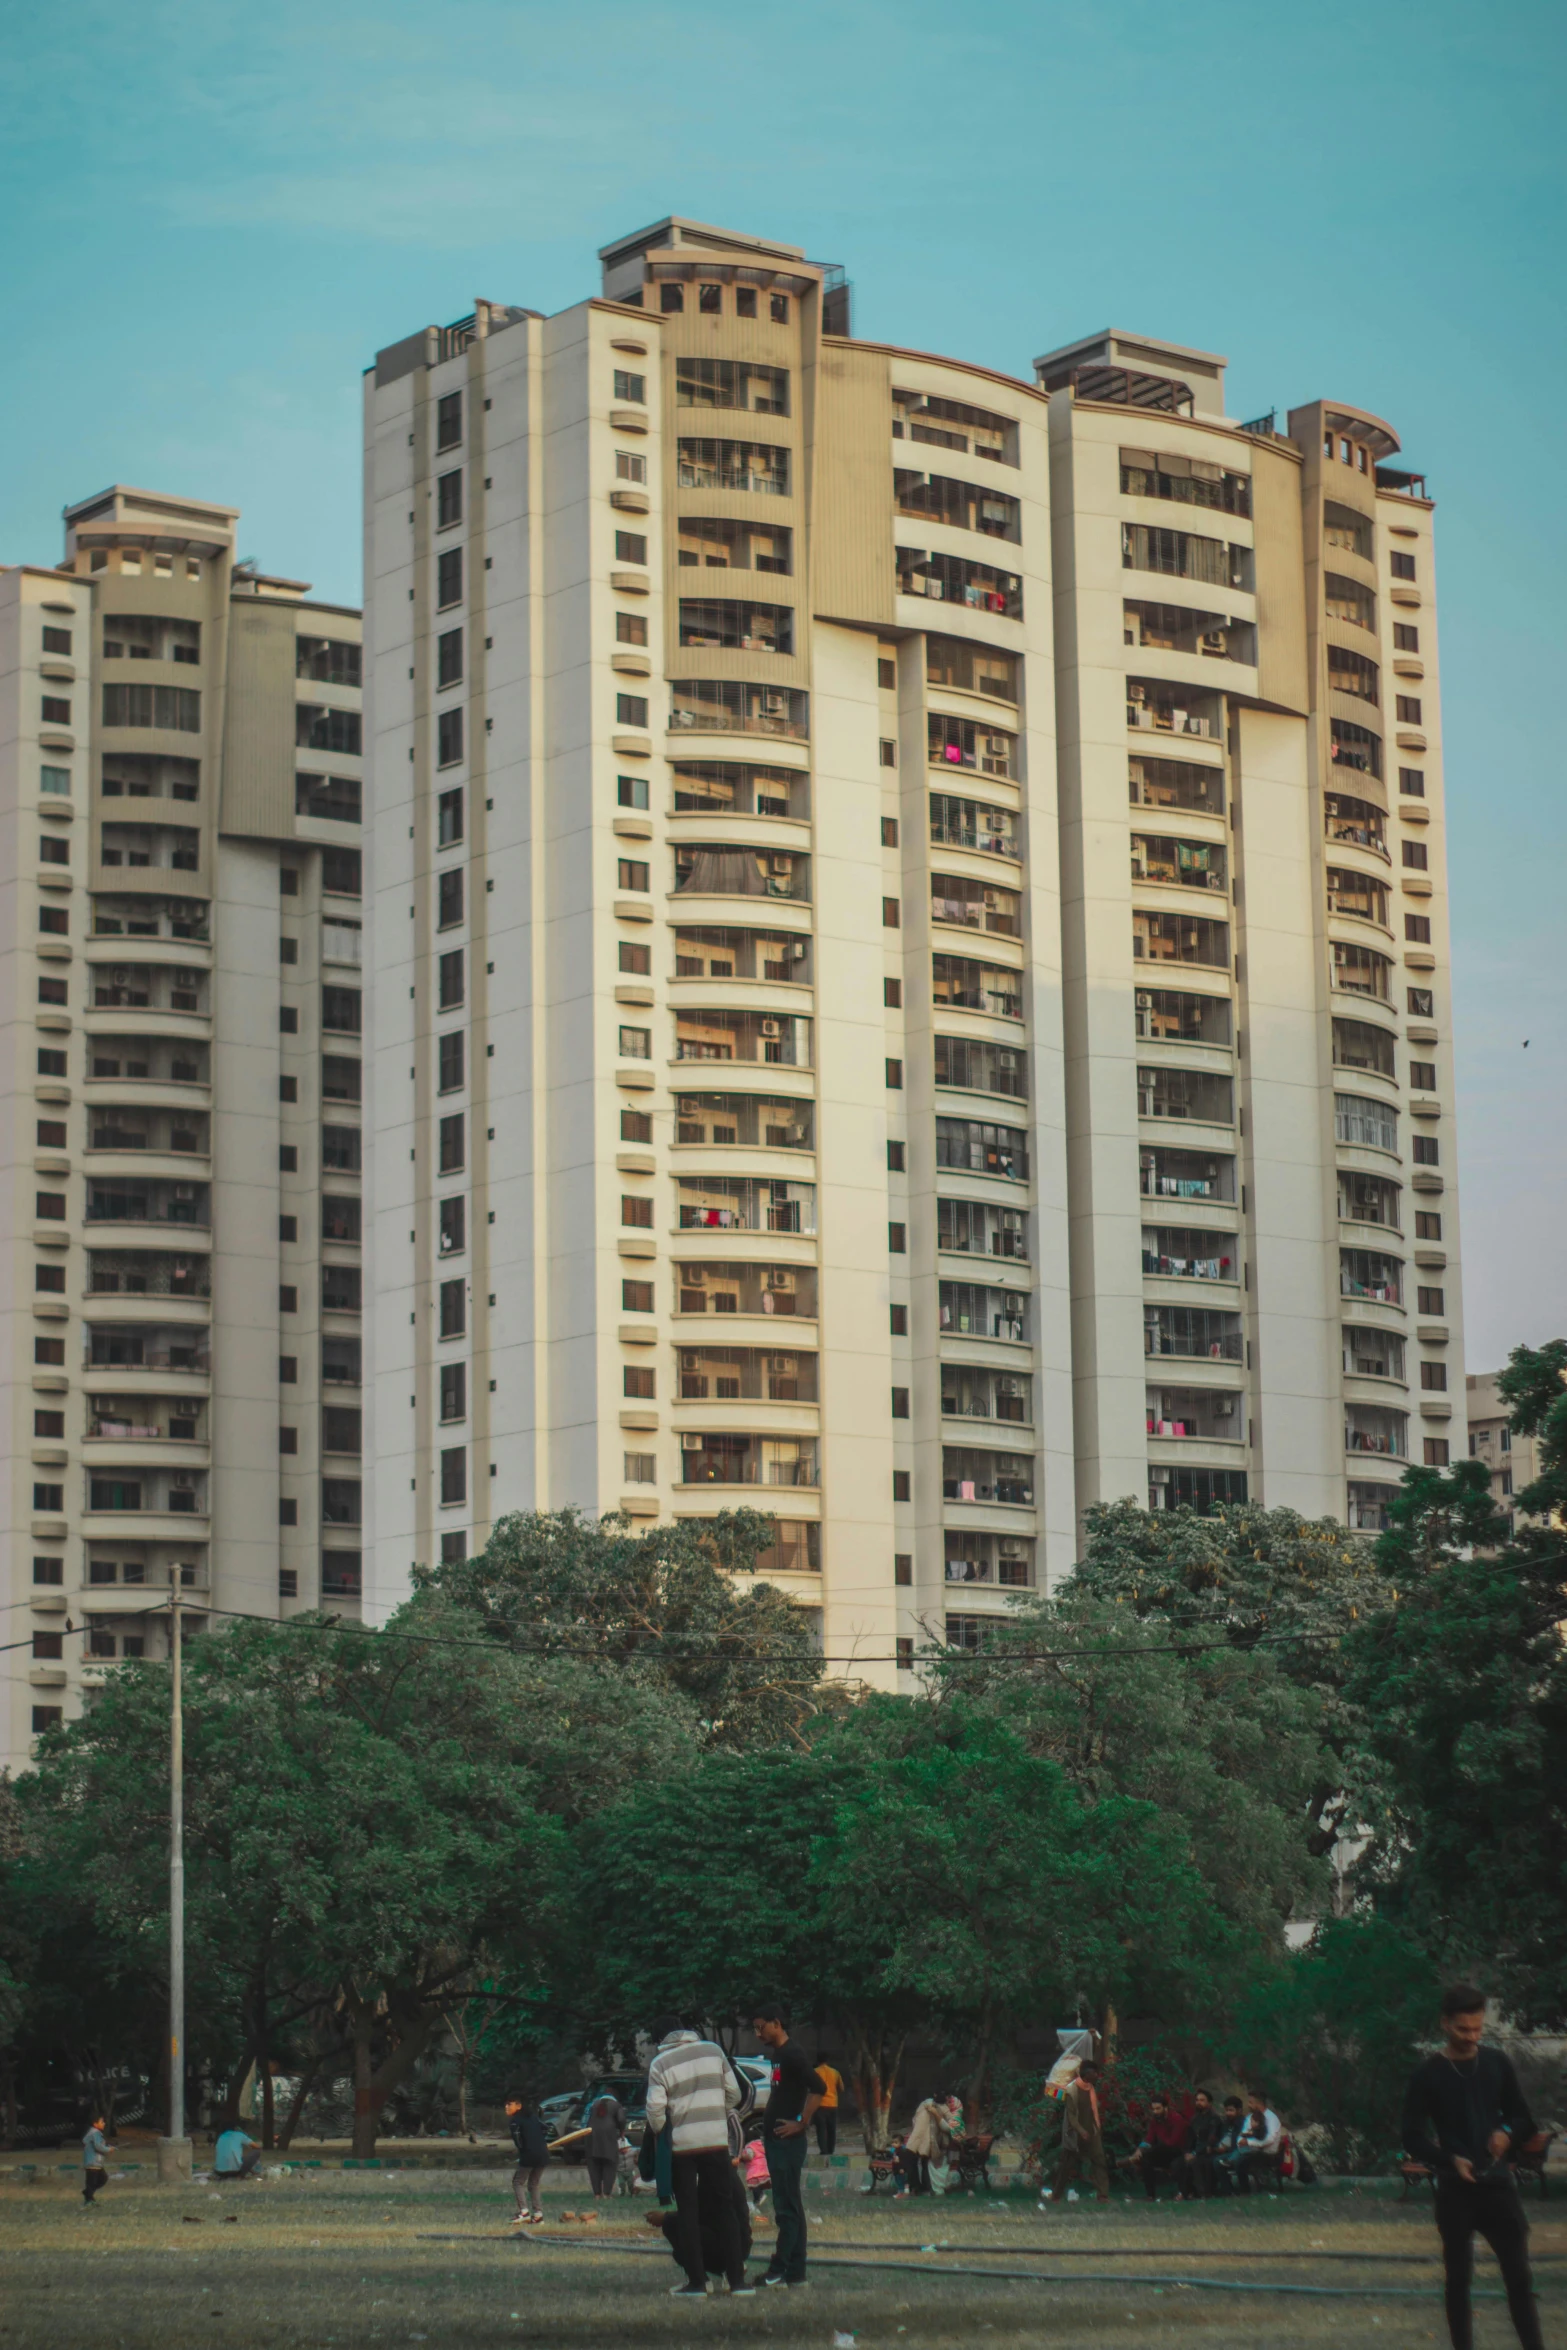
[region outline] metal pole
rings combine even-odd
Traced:
[[[170,1878],[169,2138],[177,2141],[185,2138],[184,2071],[184,1910],[182,1643],[180,1587],[176,1579],[171,1592]]]
[[[167,2137],[159,2144],[159,2180],[177,2183],[191,2175],[191,2148],[186,2133],[184,2085],[185,2037],[182,1654],[180,1566],[171,1568],[170,1629],[171,1699],[170,1739],[169,1964],[169,2125]]]

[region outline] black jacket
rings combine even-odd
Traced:
[[[549,2160],[549,2133],[541,2117],[536,2114],[520,2113],[509,2118],[510,2133],[521,2165],[532,2168],[544,2165]]]
[[[1212,2155],[1218,2150],[1224,2127],[1223,2116],[1212,2108],[1194,2110],[1189,2123],[1187,2151],[1194,2155]]]
[[[1511,2061],[1498,2049],[1481,2046],[1472,2062],[1455,2064],[1443,2054],[1430,2057],[1417,2070],[1406,2093],[1401,2135],[1406,2154],[1444,2174],[1451,2174],[1455,2155],[1470,2160],[1477,2179],[1501,2169],[1488,2149],[1489,2136],[1497,2129],[1507,2130],[1514,2149],[1534,2135],[1535,2123],[1522,2095]]]

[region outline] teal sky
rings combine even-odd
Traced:
[[[359,373],[378,346],[485,296],[554,311],[594,289],[596,246],[670,210],[789,239],[850,270],[858,333],[1024,372],[1036,352],[1110,323],[1228,353],[1233,416],[1333,395],[1388,416],[1437,497],[1470,1367],[1567,1330],[1567,931],[1562,914],[1567,815],[1558,709],[1567,628],[1567,468],[1562,449],[1565,12],[1550,0],[1371,0],[1356,8],[1267,10],[1247,2],[794,0],[794,6],[514,1],[79,0],[67,11],[11,5],[0,95],[0,284],[9,323],[0,561],[56,559],[61,506],[117,479],[240,505],[243,551],[341,601],[359,598]]]

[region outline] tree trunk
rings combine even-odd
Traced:
[[[277,2142],[277,2151],[287,2151],[304,2110],[309,2095],[327,2060],[326,2052],[317,2052],[302,2075]]]
[[[354,2083],[353,2155],[363,2161],[374,2157],[381,2113],[390,2094],[414,2068],[443,2020],[441,2009],[431,2009],[401,2035],[377,2068],[372,2055],[376,2011],[357,1999],[350,2000],[350,2011],[353,2017]]]
[[[385,2100],[375,2098],[373,2091],[372,2037],[374,2018],[369,2009],[359,2009],[354,2014],[353,2045],[354,2108],[352,2131],[353,2156],[362,2160],[374,2156],[380,2106]]]

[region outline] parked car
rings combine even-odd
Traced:
[[[554,2139],[583,2127],[592,2104],[605,2094],[615,2097],[626,2112],[626,2135],[634,2145],[640,2141],[645,2126],[647,2082],[646,2074],[600,2076],[581,2090],[545,2100],[540,2109]],[[569,2161],[582,2159],[581,2145],[564,2149],[555,2159]]]

